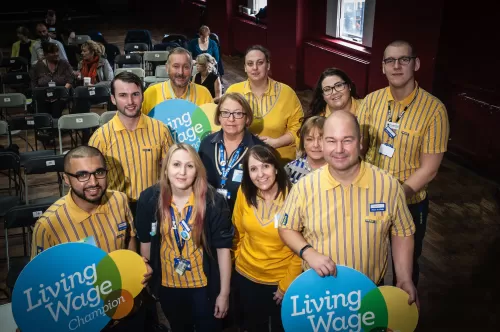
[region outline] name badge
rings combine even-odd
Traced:
[[[395,150],[393,146],[389,144],[385,143],[381,144],[379,152],[379,153],[383,155],[391,158],[393,155]]]
[[[184,230],[186,230],[188,232],[192,231],[191,230],[189,226],[185,220],[182,220],[180,223]]]
[[[237,182],[241,183],[243,174],[243,171],[241,170],[234,170],[232,180],[233,182]]]
[[[390,138],[392,138],[396,137],[396,135],[395,131],[388,126],[384,128],[384,132],[386,132]]]
[[[225,197],[226,199],[230,199],[230,194],[227,189],[218,188],[217,191],[219,193]]]
[[[386,127],[388,127],[393,130],[395,131],[399,130],[400,125],[399,123],[387,121]]]
[[[370,204],[370,212],[381,212],[386,211],[386,204],[384,203],[372,203],[374,204]]]
[[[55,87],[56,85],[56,83],[52,81],[51,80],[48,84],[49,87]]]
[[[276,214],[274,217],[274,227],[277,229],[279,226],[279,214]]]
[[[121,222],[123,223],[118,224],[118,230],[121,231],[127,229],[127,223],[125,222]]]
[[[185,259],[179,258],[174,258],[174,266],[175,272],[179,274],[181,277],[187,271],[191,271],[192,267],[190,261]]]

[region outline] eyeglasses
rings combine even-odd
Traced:
[[[322,88],[322,91],[325,96],[331,95],[333,92],[333,90],[340,92],[344,90],[346,88],[347,84],[346,82],[338,82],[332,86],[326,86]]]
[[[221,111],[220,114],[222,118],[228,118],[232,115],[235,119],[241,119],[247,114],[244,112],[235,112]]]
[[[92,174],[93,175],[94,175],[96,179],[101,179],[105,178],[107,174],[107,170],[103,168],[100,168],[93,172],[89,172],[83,171],[75,173],[77,174],[68,173],[70,172],[66,172],[64,173],[75,178],[80,182],[85,182],[89,180]]]
[[[404,56],[396,59],[394,58],[389,58],[383,59],[383,63],[386,65],[390,65],[394,66],[397,60],[400,65],[407,65],[409,64],[411,60],[417,58],[414,56]]]

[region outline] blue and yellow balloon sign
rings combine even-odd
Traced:
[[[12,301],[12,309],[14,318],[21,331],[49,331],[53,332],[68,331],[89,332],[100,331],[112,319],[120,319],[128,315],[134,307],[134,300],[143,289],[141,282],[146,271],[146,266],[142,258],[137,254],[129,250],[118,250],[108,254],[100,248],[84,243],[67,243],[52,247],[42,252],[24,268],[15,284]]]
[[[168,126],[175,142],[180,143],[185,143],[189,144],[198,150],[202,139],[212,133],[212,124],[213,120],[209,119],[206,113],[198,105],[182,99],[171,99],[162,102],[155,106],[147,115],[162,122]]]
[[[330,276],[322,278],[315,271],[311,269],[301,274],[290,286],[284,296],[282,307],[282,322],[286,332],[325,332],[329,331],[370,332],[387,332],[391,331],[408,332],[413,332],[417,326],[418,318],[418,311],[415,304],[408,305],[408,295],[398,288],[390,286],[377,287],[369,278],[360,272],[348,267],[337,265],[337,277]]]

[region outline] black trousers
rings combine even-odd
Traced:
[[[412,216],[416,229],[414,236],[414,242],[413,269],[413,273],[412,278],[415,286],[417,286],[419,279],[420,268],[419,267],[418,260],[422,253],[423,243],[424,237],[426,232],[426,228],[429,210],[429,199],[427,195],[424,200],[416,204],[409,204],[408,207]]]
[[[138,308],[136,312],[122,319],[115,325],[110,325],[105,328],[100,332],[149,332],[145,330],[146,309],[144,305]]]
[[[264,332],[269,331],[269,324],[271,327],[271,332],[282,332],[284,331],[281,319],[281,306],[276,304],[273,298],[277,289],[277,285],[268,285],[256,283],[236,272],[234,276],[238,289],[240,300],[240,308],[243,313],[243,326],[247,332]]]
[[[37,112],[40,113],[46,113],[51,114],[52,118],[57,118],[61,117],[63,111],[66,106],[67,102],[66,100],[56,100],[52,102],[48,101],[43,101],[37,102]]]
[[[427,220],[429,211],[429,200],[427,195],[424,200],[416,204],[409,204],[408,207],[414,223],[416,230],[414,236],[414,245],[413,266],[413,270],[412,279],[415,286],[417,286],[419,281],[419,277],[420,271],[418,260],[422,253],[423,243],[426,231]],[[396,285],[397,281],[394,266],[394,260],[393,263],[393,285]]]
[[[217,332],[221,331],[221,320],[215,318],[214,313],[215,302],[211,301],[208,296],[208,291],[207,287],[197,288],[177,288],[161,287],[160,292],[160,303],[163,311],[170,325],[172,332],[193,332],[195,327],[196,332]]]

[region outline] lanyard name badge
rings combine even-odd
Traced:
[[[244,148],[241,144],[232,155],[230,160],[226,164],[225,151],[224,145],[221,142],[219,145],[219,163],[221,171],[221,180],[220,187],[216,190],[229,200],[231,198],[230,194],[228,190],[224,188],[226,183],[228,174],[235,165],[241,154]]]
[[[172,222],[172,227],[174,234],[177,246],[179,250],[180,254],[179,258],[174,258],[174,266],[175,272],[182,276],[187,271],[191,271],[191,265],[190,261],[182,257],[182,251],[185,245],[185,242],[190,239],[191,229],[188,224],[192,211],[192,206],[189,206],[186,215],[185,219],[181,220],[179,224],[184,229],[179,233],[176,221],[174,212],[172,207],[170,207],[170,210]]]

